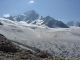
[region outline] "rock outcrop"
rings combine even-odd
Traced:
[[[1,23],[0,21],[0,25],[4,25]]]
[[[3,59],[3,60],[43,60],[44,59],[44,60],[48,60],[49,56],[48,56],[47,52],[35,53],[29,50],[23,49],[17,45],[16,45],[6,38],[4,35],[0,34],[0,59]],[[46,58],[46,59],[45,59]]]

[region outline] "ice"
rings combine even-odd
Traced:
[[[5,19],[1,19],[0,17],[0,22],[1,22],[4,24],[0,26],[0,33],[4,35],[9,39],[20,42],[27,45],[38,48],[44,51],[44,50],[49,52],[50,53],[54,56],[56,56],[60,57],[62,53],[63,56],[64,54],[64,57],[80,57],[80,27],[76,27],[64,28],[43,28],[39,27],[35,29],[29,28],[27,28],[32,26],[34,25],[30,25],[30,26],[28,25],[24,22],[16,22]],[[5,20],[7,21],[9,22],[5,22]],[[25,27],[25,26],[29,26],[27,27]],[[34,27],[36,27],[35,25]],[[24,26],[23,25],[24,23]]]

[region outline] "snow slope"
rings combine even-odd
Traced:
[[[0,25],[0,33],[4,35],[9,39],[20,42],[27,45],[34,47],[36,47],[44,51],[44,50],[47,51],[53,55],[53,56],[58,57],[73,57],[80,58],[80,27],[63,28],[46,28],[42,27],[38,26],[40,27],[35,26],[33,26],[38,28],[32,29],[31,26],[33,25],[28,26],[30,25],[24,24],[24,25],[21,23],[8,20],[1,18],[0,17],[0,22],[4,23],[2,24],[4,25]]]

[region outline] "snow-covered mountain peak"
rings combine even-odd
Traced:
[[[44,17],[38,14],[36,11],[32,10],[31,11],[17,15],[18,16],[12,16],[14,17],[11,16],[5,19],[8,19],[14,21],[21,22],[19,21],[24,21],[28,24],[36,25],[39,26],[43,26],[43,25],[47,26],[51,28],[61,27],[62,28],[70,28],[68,26],[61,21],[56,20],[53,18],[49,16]]]
[[[35,28],[33,29],[38,28],[47,28],[47,26],[43,25],[39,26],[40,23],[42,23],[38,21],[38,25],[36,24],[37,25],[33,24],[29,24],[25,22],[27,21],[18,21],[20,22],[16,21],[13,21],[8,19],[2,18],[0,18],[0,24],[2,24],[4,26],[9,26],[13,27],[11,26],[15,27],[14,26],[18,27],[27,28],[33,28],[31,29]]]
[[[80,22],[76,21],[70,21],[66,24],[69,26],[79,26],[80,24]]]

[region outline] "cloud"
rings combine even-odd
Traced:
[[[34,0],[31,0],[27,3],[29,4],[33,4],[34,2]]]
[[[61,19],[58,19],[58,21],[61,21]]]
[[[58,19],[58,21],[62,21],[63,23],[63,19]]]
[[[5,14],[2,16],[6,17],[10,17],[10,14]]]

